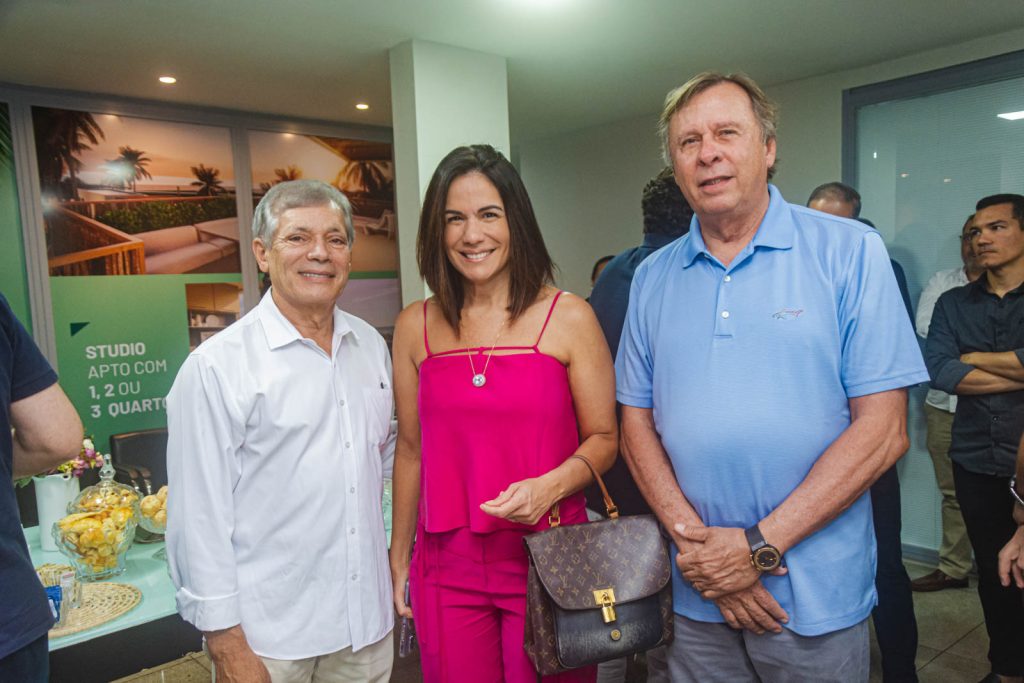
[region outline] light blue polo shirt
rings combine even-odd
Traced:
[[[817,459],[850,423],[848,399],[929,381],[881,236],[866,225],[788,204],[774,186],[770,186],[770,206],[754,238],[727,268],[707,251],[696,216],[688,234],[648,258],[636,271],[616,364],[618,401],[625,405],[652,409],[656,426],[682,491],[707,525],[747,528],[765,517],[801,483]],[[788,627],[800,635],[819,635],[855,625],[867,617],[876,601],[874,586],[876,551],[869,494],[865,493],[844,514],[785,553],[788,575],[761,577],[765,586],[790,616]],[[692,589],[673,564],[675,612],[707,623],[724,621],[717,607]]]

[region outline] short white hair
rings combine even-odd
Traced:
[[[328,206],[341,215],[350,247],[354,242],[354,232],[351,205],[347,197],[338,189],[322,181],[305,179],[282,182],[274,185],[261,200],[255,209],[252,230],[254,239],[260,239],[265,245],[269,245],[277,228],[280,215],[289,209],[311,207]]]

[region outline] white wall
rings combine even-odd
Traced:
[[[548,248],[559,269],[557,276],[559,286],[582,296],[589,296],[591,268],[597,259],[639,244],[642,238],[641,194],[644,186],[663,166],[655,130],[657,115],[651,115],[541,140],[537,140],[517,145],[515,158],[534,206]]]

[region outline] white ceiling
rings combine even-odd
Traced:
[[[1024,0],[559,0],[113,0],[0,0],[0,82],[109,94],[345,122],[390,126],[388,49],[413,37],[501,55],[508,58],[511,127],[514,140],[532,139],[657,111],[665,92],[703,68],[747,71],[765,86],[883,61],[1024,26]],[[170,72],[180,79],[173,88],[157,84],[156,76]],[[358,100],[372,104],[366,113],[353,109]],[[1007,44],[1006,52],[1024,47]]]

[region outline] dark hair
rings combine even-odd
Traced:
[[[976,205],[976,211],[1002,204],[1010,204],[1012,208],[1012,215],[1018,222],[1019,228],[1024,229],[1024,196],[1018,194],[1004,193],[987,196],[978,201]]]
[[[446,320],[458,336],[465,294],[463,277],[449,261],[445,246],[446,208],[450,187],[457,178],[470,173],[480,173],[493,184],[502,200],[509,229],[509,313],[513,322],[537,299],[542,288],[553,281],[554,265],[547,250],[527,192],[517,171],[505,157],[491,146],[482,144],[457,147],[440,162],[427,187],[420,218],[416,249],[417,262],[421,275],[432,290]]]
[[[966,219],[961,229],[961,236],[963,239],[965,232],[966,234],[967,229],[972,223],[976,215],[975,213],[971,213]]]
[[[856,218],[860,215],[861,207],[861,197],[855,188],[840,182],[831,182],[820,185],[813,190],[807,202],[808,206],[817,199],[830,199],[840,201],[851,205],[853,209],[853,217]]]
[[[687,233],[694,213],[676,182],[671,168],[667,167],[646,184],[643,191],[641,203],[644,227],[643,234],[656,234],[677,237]]]
[[[598,275],[599,271],[604,264],[606,264],[614,258],[614,255],[605,255],[607,256],[600,257],[595,263],[592,269],[591,276],[591,282],[593,283],[596,279]]]

